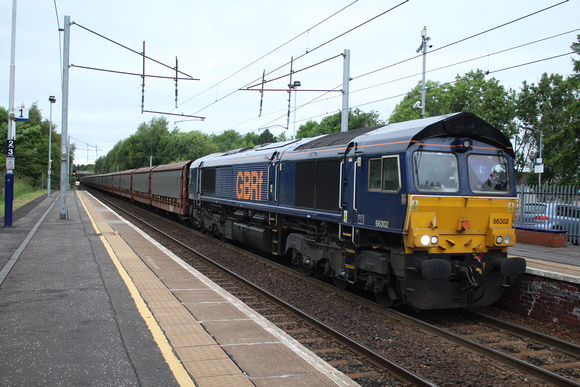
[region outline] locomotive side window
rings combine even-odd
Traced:
[[[369,160],[369,190],[397,191],[400,187],[399,161],[398,156],[394,156],[390,157],[384,157],[381,159],[373,159]]]
[[[434,192],[456,192],[459,190],[458,169],[457,157],[451,153],[418,151],[413,154],[413,169],[415,186],[419,191]]]
[[[506,157],[495,155],[479,155],[473,154],[468,157],[468,161],[469,184],[472,192],[501,193],[505,193],[509,192],[510,186],[509,166]]]

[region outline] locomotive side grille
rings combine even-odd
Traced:
[[[325,160],[300,162],[296,162],[296,192],[295,205],[298,207],[315,209],[325,211],[340,212],[338,200],[340,187],[340,159]]]

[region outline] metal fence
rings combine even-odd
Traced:
[[[521,185],[517,187],[518,200],[518,206],[516,220],[516,227],[544,229],[547,230],[565,230],[568,235],[568,241],[575,244],[579,244],[580,240],[580,186],[533,186]]]

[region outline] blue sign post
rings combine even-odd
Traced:
[[[4,223],[4,227],[12,227],[13,211],[13,203],[14,181],[14,177],[13,173],[5,173],[5,210]]]
[[[14,164],[15,158],[15,139],[8,139],[6,142],[6,166],[7,172],[5,175],[5,206],[4,227],[12,227],[13,209],[14,176],[12,172],[15,168]]]

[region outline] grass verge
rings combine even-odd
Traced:
[[[16,179],[14,183],[14,190],[13,211],[20,207],[29,202],[44,194],[47,194],[45,190],[36,189],[33,187],[17,179]],[[4,216],[5,210],[5,200],[4,196],[5,192],[3,187],[0,199],[0,216]]]

